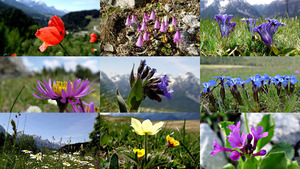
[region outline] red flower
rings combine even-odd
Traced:
[[[96,48],[92,48],[91,50],[93,54],[96,50],[97,52],[97,49]]]
[[[98,37],[97,36],[95,33],[91,33],[90,36],[91,38],[89,42],[92,43],[96,42]]]
[[[35,35],[38,38],[44,42],[39,48],[40,51],[43,52],[50,46],[59,44],[63,39],[65,35],[65,29],[63,21],[57,16],[55,15],[50,19],[48,23],[48,27],[42,28],[38,30],[37,31]]]
[[[15,57],[18,55],[15,53],[10,56]]]

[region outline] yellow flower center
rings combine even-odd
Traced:
[[[52,89],[54,92],[55,93],[60,96],[62,96],[61,93],[62,89],[63,90],[67,93],[67,86],[68,82],[64,81],[56,81],[56,85],[55,82]],[[71,81],[72,90],[73,92],[73,84]]]

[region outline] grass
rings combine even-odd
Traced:
[[[257,32],[254,40],[247,28],[247,24],[241,20],[243,19],[235,16],[230,22],[236,22],[237,24],[233,32],[229,34],[228,38],[221,38],[221,33],[220,33],[218,24],[215,20],[207,19],[200,19],[200,50],[201,56],[271,56],[275,55],[270,48],[265,45]],[[289,56],[300,55],[300,19],[289,18],[285,18],[279,19],[278,17],[278,21],[286,24],[286,26],[280,26],[277,31],[273,36],[274,43],[279,51],[278,55],[283,56]],[[262,23],[267,22],[264,18],[260,18],[256,24],[257,27]]]
[[[57,106],[48,103],[48,101],[44,99],[38,99],[31,94],[36,92],[31,88],[37,85],[36,81],[38,80],[43,81],[44,77],[47,81],[50,77],[53,80],[67,81],[71,80],[73,81],[77,78],[72,75],[59,75],[54,77],[50,76],[46,77],[37,75],[33,77],[23,77],[7,79],[0,81],[0,112],[8,112],[13,104],[14,101],[23,86],[25,86],[24,90],[23,90],[15,104],[12,112],[24,112],[28,107],[32,105],[39,106],[43,112],[58,112]],[[100,105],[100,87],[92,83],[92,88],[95,90],[87,96],[82,99],[88,103],[92,101],[98,108]],[[67,109],[70,110],[70,104]]]
[[[163,167],[169,168],[176,164],[180,164],[185,166],[187,168],[199,168],[200,153],[199,155],[200,138],[199,130],[200,120],[196,121],[186,121],[186,124],[182,121],[175,124],[173,122],[165,121],[166,124],[161,131],[160,131],[155,135],[148,137],[148,143],[149,153],[151,158],[157,155],[162,155],[158,162],[168,162]],[[108,159],[110,158],[113,153],[117,153],[119,157],[120,168],[132,168],[135,164],[128,158],[127,158],[126,154],[133,154],[133,148],[143,148],[143,137],[139,135],[132,131],[133,128],[130,125],[130,117],[109,117],[101,116],[101,124],[100,133],[102,133],[100,136],[100,166]],[[167,148],[166,139],[166,135],[173,133],[171,136],[176,140],[180,141],[181,144],[179,146],[170,148],[163,154],[161,153]],[[186,129],[186,126],[189,126],[189,130]],[[154,124],[158,122],[153,122]],[[193,125],[189,124],[192,123]]]
[[[263,75],[266,73],[271,76],[274,76],[278,74],[285,75],[295,75],[299,78],[300,74],[294,74],[295,70],[299,69],[298,64],[300,59],[296,58],[248,58],[250,57],[240,59],[224,58],[217,62],[220,63],[227,63],[226,68],[222,65],[213,64],[214,60],[207,58],[201,58],[201,68],[200,66],[201,74],[200,79],[201,83],[206,82],[210,80],[216,80],[213,76],[231,76],[232,78],[241,76],[245,81],[248,77],[258,74]],[[259,105],[254,101],[252,93],[252,84],[246,84],[245,88],[248,94],[248,98],[245,92],[239,85],[238,89],[241,94],[244,105],[237,105],[237,104],[230,91],[229,88],[225,88],[226,96],[225,103],[217,110],[210,110],[206,99],[202,97],[200,111],[205,112],[209,110],[213,112],[229,113],[244,112],[299,112],[300,110],[299,101],[300,103],[300,88],[297,82],[295,88],[294,94],[290,96],[286,95],[283,88],[280,95],[278,98],[274,85],[271,85],[268,94],[266,94],[263,92],[259,92]],[[220,94],[220,86],[219,86],[213,90],[213,95],[218,101],[222,100]],[[202,62],[211,63],[203,66]],[[231,61],[232,68],[230,68],[230,63]],[[217,80],[217,84],[220,82]]]

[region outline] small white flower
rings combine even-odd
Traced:
[[[80,152],[74,152],[73,155],[80,155]]]
[[[40,113],[43,111],[39,108],[41,107],[35,106],[29,106],[29,108],[25,111],[28,113]]]
[[[66,162],[64,162],[63,165],[70,166],[70,163]]]
[[[57,102],[55,100],[49,99],[48,98],[48,103],[53,105],[57,106]]]
[[[24,150],[20,151],[26,153],[24,154],[32,153],[32,151],[26,150]]]

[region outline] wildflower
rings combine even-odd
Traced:
[[[258,125],[257,130],[256,132],[254,127],[251,128],[251,134],[246,135],[244,132],[241,136],[240,134],[240,122],[238,122],[236,126],[233,124],[228,126],[227,128],[231,130],[230,134],[226,137],[228,137],[228,141],[233,148],[236,148],[234,149],[226,148],[219,145],[216,140],[215,140],[213,144],[214,150],[211,154],[213,156],[222,151],[227,151],[231,152],[230,158],[234,161],[235,161],[239,160],[240,156],[241,156],[245,155],[254,157],[257,156],[263,156],[266,154],[266,150],[261,150],[261,151],[257,153],[252,153],[254,152],[256,148],[256,144],[259,139],[268,136],[268,132],[261,133],[263,132],[263,127],[259,126]],[[252,146],[251,142],[254,137],[254,143]]]
[[[91,33],[90,36],[91,38],[89,42],[92,43],[96,42],[98,37],[97,36],[95,33]]]
[[[164,35],[163,33],[161,41],[164,43],[167,43],[168,39],[165,33]]]
[[[32,151],[26,150],[25,150],[20,151],[26,153],[24,154],[28,154],[32,153]]]
[[[145,20],[142,24],[140,31],[141,29],[141,31],[145,31],[147,26],[146,27],[146,23]]]
[[[64,162],[63,165],[70,166],[70,163],[66,162]]]
[[[129,16],[128,16],[125,23],[126,26],[131,26],[131,20]]]
[[[257,19],[249,18],[250,19],[246,19],[242,20],[242,21],[247,23],[247,27],[253,37],[254,35],[254,29]]]
[[[153,20],[154,22],[155,18],[155,14],[154,10],[152,10],[149,20]]]
[[[80,155],[80,152],[74,152],[73,155]]]
[[[85,106],[84,110],[79,103],[78,105],[76,104],[71,104],[71,111],[75,113],[93,113],[101,111],[99,110],[99,106],[98,108],[96,107],[95,106],[93,102],[89,103],[89,104],[83,101],[82,100],[83,105],[82,106],[84,105]]]
[[[204,92],[210,93],[210,87],[214,86],[215,84],[216,86],[216,81],[215,80],[211,80],[208,82],[201,83],[204,88],[203,91]],[[202,88],[201,86],[200,88]]]
[[[160,131],[164,123],[164,122],[160,121],[162,122],[157,123],[154,125],[151,124],[153,123],[149,120],[148,119],[142,122],[142,123],[138,120],[134,118],[131,118],[131,125],[136,133],[139,135],[154,135]]]
[[[174,36],[173,42],[177,43],[181,42],[181,37],[179,29],[178,28]]]
[[[166,32],[166,28],[165,23],[163,20],[160,27],[160,30],[158,31],[162,32]]]
[[[168,27],[169,25],[168,20],[169,20],[168,16],[165,16],[164,19],[165,23],[165,27]]]
[[[150,18],[147,13],[144,13],[144,22],[148,22]]]
[[[140,35],[136,44],[136,46],[141,47],[143,46],[143,39],[142,35]]]
[[[298,74],[299,73],[300,73],[299,69],[298,71],[297,69],[294,73]]]
[[[48,103],[53,105],[57,106],[57,102],[54,100],[48,99]]]
[[[177,25],[177,21],[175,17],[173,15],[172,20],[172,24],[173,26]]]
[[[141,29],[141,25],[138,25],[137,30],[139,32],[143,31]]]
[[[42,28],[38,30],[37,31],[35,35],[38,38],[44,42],[39,48],[40,51],[43,52],[50,46],[56,45],[60,43],[63,39],[65,35],[65,28],[63,22],[59,17],[55,15],[50,19],[48,23],[48,27]]]
[[[145,154],[145,149],[133,149],[134,153],[137,153],[137,156],[140,160]]]
[[[91,49],[92,53],[94,53],[98,50],[95,48],[93,48]]]
[[[15,57],[18,55],[15,53],[10,56]]]
[[[174,92],[173,89],[168,90],[170,91],[167,90],[167,86],[169,86],[167,74],[166,76],[165,74],[163,78],[160,78],[161,82],[156,85],[163,91],[163,94],[170,102],[171,98],[171,94]]]
[[[147,31],[146,30],[143,36],[144,41],[149,41],[150,39],[149,40],[149,35]]]
[[[154,25],[154,29],[160,29],[159,22],[159,20],[157,18]]]
[[[41,107],[35,106],[29,106],[29,108],[25,111],[28,113],[40,113],[43,111],[39,108]]]
[[[136,17],[137,16],[133,13],[132,15],[131,22],[137,22]]]
[[[220,31],[223,39],[224,35],[227,39],[229,33],[233,32],[236,25],[236,23],[234,22],[230,23],[230,19],[231,20],[233,16],[231,15],[226,15],[228,14],[223,15],[219,14],[215,16],[215,21],[217,21],[219,25],[219,27]]]
[[[179,145],[180,144],[178,140],[177,142],[172,136],[171,138],[168,134],[166,138],[166,139],[168,143],[168,147],[175,147]]]
[[[36,154],[36,155],[30,154],[30,158],[33,159],[40,160],[41,162],[42,156],[38,154]]]

